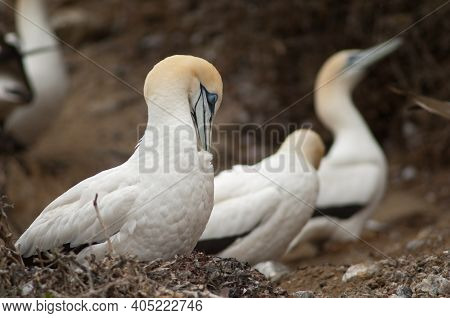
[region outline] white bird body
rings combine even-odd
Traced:
[[[384,195],[387,179],[387,164],[383,151],[377,142],[363,118],[354,105],[351,96],[352,90],[364,74],[365,67],[373,63],[397,48],[400,42],[395,40],[364,51],[352,50],[339,52],[329,58],[321,69],[316,80],[315,99],[315,107],[316,113],[324,125],[332,131],[335,140],[324,158],[318,171],[320,183],[320,190],[317,201],[316,210],[312,218],[289,246],[288,253],[294,250],[304,242],[310,242],[321,241],[330,239],[343,241],[356,239],[367,221],[373,213]]]
[[[68,78],[61,50],[58,42],[50,27],[44,1],[40,0],[18,0],[15,17],[22,59],[23,67],[33,94],[31,102],[15,109],[5,121],[5,131],[20,143],[25,145],[33,143],[49,125],[53,122],[55,117],[62,108],[62,104],[68,88]]]
[[[210,94],[207,88],[215,92],[214,107],[220,107],[222,90],[220,75],[212,65],[202,59],[186,56],[175,56],[158,63],[148,75],[144,90],[149,110],[149,122],[145,133],[132,156],[120,166],[104,171],[77,184],[50,204],[17,241],[16,245],[23,256],[28,257],[36,253],[69,244],[71,248],[92,244],[81,251],[79,258],[92,254],[101,257],[108,252],[110,242],[114,252],[123,255],[135,255],[142,260],[152,260],[191,252],[205,227],[213,206],[213,178],[212,155],[207,151],[198,149],[197,128],[194,124],[190,109],[206,106],[198,103],[202,94]],[[98,209],[101,219],[97,216],[93,201],[98,193]],[[208,119],[211,124],[214,111]],[[197,101],[194,106],[191,101]],[[210,146],[203,144],[206,149]]]
[[[214,208],[206,228],[196,248],[201,251],[216,253],[222,257],[233,257],[254,264],[271,260],[277,260],[283,253],[290,242],[311,216],[319,188],[316,169],[324,150],[320,137],[311,131],[300,130],[291,134],[276,153],[266,158],[254,166],[246,166],[238,165],[229,170],[221,172],[214,180],[215,185]],[[302,145],[305,155],[299,150]],[[302,138],[306,139],[301,146]]]

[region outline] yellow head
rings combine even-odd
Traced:
[[[220,107],[223,94],[223,86],[221,76],[215,67],[210,63],[203,59],[191,56],[176,55],[167,58],[156,64],[147,76],[144,86],[144,95],[147,101],[150,101],[156,97],[163,96],[166,98],[173,98],[174,101],[184,101],[186,98],[189,103],[189,111],[192,117],[193,124],[196,130],[200,145],[205,150],[209,150],[210,146],[212,122],[215,114]],[[165,108],[185,106],[185,103],[175,103]]]

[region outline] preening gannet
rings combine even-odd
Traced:
[[[78,257],[82,260],[88,253],[101,257],[112,248],[115,253],[136,255],[140,260],[152,260],[158,258],[168,258],[177,254],[186,254],[192,251],[207,223],[213,206],[213,168],[211,163],[210,142],[212,120],[221,103],[222,97],[222,81],[220,75],[213,65],[202,59],[190,56],[172,56],[155,65],[146,78],[144,93],[148,107],[148,124],[144,135],[129,160],[117,167],[102,172],[79,183],[48,205],[15,244],[24,258],[43,251],[65,245],[82,250]],[[102,217],[98,218],[92,202],[98,193],[98,211]]]
[[[215,187],[214,206],[210,219],[195,249],[211,254],[217,254],[223,257],[233,257],[254,264],[271,260],[276,260],[282,255],[291,241],[312,215],[319,188],[318,179],[316,172],[325,149],[320,137],[313,131],[300,129],[290,134],[283,143],[277,152],[253,166],[236,165],[230,170],[221,172],[214,180]]]
[[[320,190],[315,211],[312,218],[289,246],[288,253],[304,241],[320,241],[329,239],[340,240],[348,240],[355,239],[381,200],[385,190],[387,175],[387,166],[384,154],[361,115],[354,105],[351,96],[352,91],[365,74],[367,67],[394,51],[401,44],[400,40],[392,40],[366,50],[347,50],[336,53],[325,62],[318,74],[315,85],[315,111],[322,123],[333,133],[334,141],[326,156],[323,159],[318,174],[320,182]]]
[[[26,145],[33,143],[40,135],[53,122],[55,117],[62,108],[62,104],[68,88],[68,78],[61,50],[50,27],[44,1],[40,0],[17,0],[15,19],[24,71],[32,91],[32,101],[16,109],[6,119],[4,130],[21,144]]]

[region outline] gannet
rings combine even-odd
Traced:
[[[232,257],[254,265],[261,262],[278,259],[282,255],[291,241],[312,215],[319,187],[316,172],[325,149],[321,139],[318,134],[310,130],[300,129],[289,135],[276,153],[251,166],[235,165],[232,169],[221,172],[214,180],[215,187],[214,206],[209,222],[195,249],[210,254],[217,254],[222,257]]]
[[[3,121],[14,109],[22,104],[27,103],[31,101],[31,90],[29,87],[23,67],[20,54],[16,46],[12,43],[8,43],[8,35],[0,36],[0,120]]]
[[[401,44],[401,40],[395,39],[365,50],[347,50],[336,53],[327,60],[318,73],[315,84],[315,111],[322,123],[333,133],[334,141],[326,156],[323,159],[318,174],[320,182],[320,188],[315,211],[312,218],[289,246],[288,252],[292,251],[303,242],[330,240],[352,240],[357,238],[368,219],[372,214],[382,198],[385,190],[387,177],[387,164],[383,151],[377,142],[363,118],[353,103],[351,95],[354,88],[363,77],[367,68],[374,63],[392,52]]]
[[[102,172],[79,183],[48,205],[15,244],[25,258],[38,252],[64,246],[81,250],[77,257],[82,260],[90,254],[100,257],[111,251],[121,255],[135,255],[141,260],[152,260],[158,258],[168,258],[177,254],[186,254],[192,251],[206,225],[213,206],[213,168],[211,163],[210,142],[213,117],[220,106],[222,98],[222,81],[220,75],[213,65],[202,59],[190,56],[172,56],[161,61],[149,73],[144,84],[144,94],[148,107],[148,123],[145,133],[132,156],[122,165]],[[98,194],[98,210],[96,211],[93,201]]]
[[[23,145],[32,144],[53,121],[55,117],[62,108],[62,104],[68,88],[68,78],[61,50],[55,37],[50,27],[45,6],[43,0],[17,0],[15,19],[24,71],[31,87],[33,97],[30,104],[26,104],[14,110],[8,117],[5,122],[4,128],[7,134],[14,138],[17,142]]]

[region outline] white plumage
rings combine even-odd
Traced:
[[[211,64],[201,59],[189,56],[175,56],[166,59],[156,65],[147,77],[144,92],[148,106],[149,121],[146,132],[130,159],[118,167],[104,171],[81,182],[63,194],[49,205],[18,240],[16,245],[23,256],[27,257],[36,253],[68,244],[72,247],[82,247],[86,244],[94,244],[81,250],[80,259],[89,253],[102,257],[108,250],[108,237],[115,252],[122,255],[134,255],[143,260],[171,257],[176,254],[185,254],[191,252],[204,229],[213,206],[213,168],[211,162],[212,156],[209,152],[209,137],[201,138],[196,136],[209,136],[213,117],[221,102],[222,94],[222,83],[219,73]],[[98,193],[98,207],[105,229],[98,218],[92,202]],[[205,122],[206,126],[198,126],[196,122]]]
[[[214,180],[215,186],[214,208],[209,221],[196,249],[226,257],[232,257],[254,264],[265,261],[278,259],[283,253],[290,242],[311,216],[318,192],[318,181],[316,170],[324,151],[324,147],[319,136],[312,131],[298,130],[287,137],[280,149],[273,155],[266,158],[254,166],[246,166],[238,165],[229,170],[221,172]]]
[[[393,40],[367,50],[348,50],[337,53],[327,60],[319,72],[315,87],[315,109],[318,116],[324,125],[332,131],[334,138],[334,142],[328,153],[323,159],[318,173],[320,181],[320,190],[314,215],[301,232],[290,245],[288,251],[293,251],[305,241],[321,241],[329,239],[344,240],[356,239],[368,219],[373,213],[382,198],[385,190],[387,175],[387,166],[384,154],[361,115],[353,104],[351,97],[352,90],[362,78],[367,67],[393,51],[399,46],[400,40]]]

